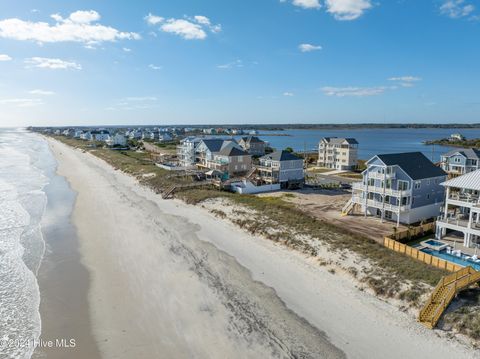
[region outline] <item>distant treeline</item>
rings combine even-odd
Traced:
[[[471,148],[480,148],[480,139],[457,140],[445,139],[440,139],[438,140],[423,141],[425,145],[440,145],[452,147]]]
[[[335,130],[354,129],[418,129],[431,128],[454,129],[476,129],[480,128],[480,123],[467,124],[461,123],[437,124],[431,124],[413,123],[407,124],[385,123],[369,123],[351,124],[345,123],[343,124],[217,124],[195,125],[170,125],[162,124],[140,125],[102,125],[104,126],[99,125],[96,127],[109,128],[144,128],[155,126],[167,127],[200,129],[207,128],[224,128],[247,129],[270,131],[280,131],[290,129],[331,129]],[[81,129],[84,126],[74,126]],[[66,129],[68,126],[64,126]]]

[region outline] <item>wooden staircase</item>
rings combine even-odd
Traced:
[[[342,209],[341,215],[344,216],[348,215],[349,214],[353,211],[355,204],[352,200],[351,198]]]
[[[162,198],[164,199],[168,199],[169,197],[173,197],[174,193],[179,190],[187,188],[201,187],[211,185],[215,182],[211,180],[209,180],[201,182],[185,184],[181,185],[173,185],[165,190],[162,194]]]
[[[435,288],[429,299],[419,314],[419,321],[428,328],[433,329],[437,324],[441,316],[458,292],[469,287],[474,284],[480,282],[480,273],[469,266],[462,269],[450,275],[443,277],[439,282]]]

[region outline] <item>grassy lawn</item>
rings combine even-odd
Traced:
[[[333,171],[333,169],[320,167],[310,167],[312,168],[307,168],[307,172],[314,173],[324,173]]]
[[[359,180],[363,179],[363,177],[361,173],[351,172],[346,172],[344,173],[339,173],[338,176],[343,177],[355,179],[359,179]]]

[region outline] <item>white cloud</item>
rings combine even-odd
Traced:
[[[309,44],[300,44],[299,46],[299,50],[302,52],[309,52],[313,51],[320,50],[323,48],[321,46]]]
[[[72,13],[65,20],[60,14],[54,14],[50,16],[56,22],[53,26],[46,22],[36,22],[26,21],[16,18],[12,18],[0,20],[0,37],[5,38],[23,41],[35,41],[41,43],[64,42],[72,42],[95,43],[120,40],[125,39],[141,39],[139,34],[132,32],[122,32],[112,27],[102,25],[94,22],[99,21],[100,15],[95,11],[91,10],[89,11],[77,11]]]
[[[207,28],[210,29],[211,32],[216,33],[220,32],[222,28],[220,24],[214,25],[213,25],[208,17],[201,15],[197,15],[195,16],[194,16],[193,20],[197,22],[198,24],[203,25]]]
[[[319,0],[292,0],[292,4],[299,7],[306,9],[317,9],[321,8],[321,4],[320,4]]]
[[[363,15],[364,12],[372,7],[372,3],[371,0],[326,0],[325,3],[327,8],[327,12],[331,13],[335,19],[340,20],[353,20],[358,18]]]
[[[87,24],[100,20],[101,17],[99,13],[93,10],[88,10],[90,11],[78,11],[71,13],[68,19],[72,22],[74,23],[83,24]]]
[[[171,18],[166,20],[162,17],[150,13],[150,14],[145,17],[146,22],[151,25],[156,25],[161,24],[160,29],[161,31],[178,35],[187,40],[204,40],[207,36],[207,31],[214,33],[219,33],[222,29],[220,24],[213,25],[208,17],[201,15],[196,15],[192,17],[184,16],[184,18],[180,19]],[[154,32],[152,36],[156,36]]]
[[[17,107],[32,107],[40,105],[43,105],[44,103],[41,99],[31,98],[13,98],[9,99],[0,99],[0,104],[5,105],[13,105]]]
[[[152,101],[156,101],[158,100],[157,97],[153,96],[143,96],[139,97],[126,97],[124,100],[128,102],[137,102]]]
[[[125,52],[130,52],[133,51],[129,48],[124,47],[121,49]]]
[[[379,86],[375,87],[324,87],[321,89],[324,94],[328,96],[347,97],[347,96],[360,97],[379,95],[385,92],[389,88],[384,86]]]
[[[162,66],[158,66],[153,64],[149,64],[148,67],[153,70],[161,70],[162,68]]]
[[[4,54],[0,54],[0,62],[5,61],[10,61],[13,59],[8,55]]]
[[[51,69],[70,69],[81,70],[82,66],[76,62],[66,61],[59,59],[53,58],[33,57],[25,60],[24,62],[29,66],[26,67],[33,67]]]
[[[230,69],[235,67],[239,68],[244,67],[243,62],[242,60],[238,59],[236,60],[225,64],[217,65],[217,68],[222,69]]]
[[[441,14],[445,15],[451,18],[456,19],[464,17],[471,15],[474,10],[475,10],[475,6],[466,2],[463,0],[447,0],[449,1],[444,1],[442,5],[440,6],[440,10]]]
[[[195,21],[199,23],[200,24],[206,25],[210,25],[211,24],[210,19],[205,16],[199,15],[195,15],[197,16],[194,16]]]
[[[392,77],[387,80],[392,81],[398,83],[403,87],[414,87],[415,83],[420,81],[423,80],[419,77],[411,76],[402,76],[398,77]]]
[[[149,13],[145,18],[144,18],[147,23],[151,25],[156,25],[163,22],[165,19],[162,17]]]
[[[161,30],[168,33],[172,33],[180,36],[188,40],[194,40],[192,39],[202,40],[206,38],[207,34],[199,24],[196,24],[184,19],[168,19],[166,23],[161,26]]]
[[[50,91],[39,89],[35,89],[28,92],[33,95],[46,96],[54,95],[56,93],[52,91]]]
[[[283,96],[289,97],[293,97],[294,95],[294,93],[290,92],[285,92],[284,91]]]

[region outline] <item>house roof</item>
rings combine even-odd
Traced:
[[[247,143],[263,143],[265,142],[258,137],[256,136],[244,136],[246,137],[242,137],[242,140]]]
[[[463,189],[480,190],[480,170],[476,170],[468,173],[464,175],[456,177],[444,182],[440,184],[447,187],[465,188]]]
[[[298,160],[302,160],[301,158],[287,151],[283,150],[281,151],[276,151],[274,152],[261,157],[261,159],[264,159],[276,161],[285,161]]]
[[[349,143],[350,144],[358,144],[357,140],[354,138],[346,138],[330,137],[326,137],[321,140],[323,140],[329,143],[336,144],[341,144],[345,142]]]
[[[217,152],[219,152],[225,147],[232,143],[236,143],[237,142],[232,139],[227,140],[223,139],[205,139],[201,141],[205,144],[205,145],[212,153]]]
[[[442,155],[442,156],[447,157],[453,156],[457,153],[459,153],[465,156],[466,158],[471,159],[480,159],[480,150],[475,149],[471,148],[468,148],[464,149],[455,149],[448,152]]]
[[[396,165],[406,172],[408,176],[414,180],[443,176],[447,175],[441,168],[436,166],[421,152],[409,152],[405,153],[387,154],[382,154],[375,156],[388,166]]]
[[[234,146],[227,146],[220,150],[218,154],[224,156],[245,156],[249,154],[245,151],[238,148]]]

